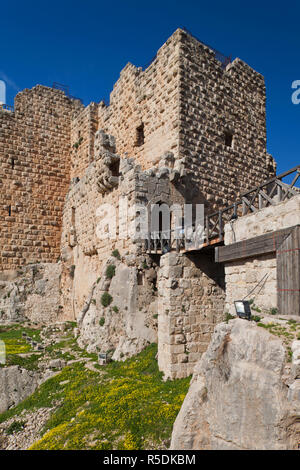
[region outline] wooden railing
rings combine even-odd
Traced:
[[[185,231],[179,239],[178,234],[178,230],[171,230],[163,232],[151,232],[145,242],[145,251],[153,253],[161,253],[173,250],[180,251],[188,251],[200,249],[206,246],[216,244],[223,241],[225,224],[247,214],[256,212],[268,206],[273,206],[294,196],[300,194],[300,189],[295,186],[300,176],[300,164],[290,170],[277,176],[242,194],[240,198],[232,204],[220,210],[206,216],[201,227],[197,230],[200,227],[185,227]],[[284,183],[283,180],[288,177],[291,179],[291,183]],[[194,233],[189,236],[185,236],[189,231]]]

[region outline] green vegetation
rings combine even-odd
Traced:
[[[257,325],[265,329],[274,335],[280,337],[283,343],[286,348],[287,354],[287,361],[291,361],[292,354],[290,345],[296,338],[300,339],[300,323],[294,320],[289,320],[285,323],[273,323],[265,324],[261,322],[258,322]],[[287,319],[282,319],[285,320]]]
[[[270,314],[273,315],[277,315],[278,313],[278,309],[276,308],[271,308],[270,310]]]
[[[78,149],[81,144],[83,140],[83,137],[80,137],[78,141],[73,144],[73,148]]]
[[[38,343],[41,343],[40,330],[22,327],[20,324],[13,324],[15,325],[3,326],[0,327],[0,339],[5,343],[6,353],[6,366],[13,365],[18,365],[29,370],[37,370],[40,353],[35,353],[32,349],[31,345],[26,342],[25,337],[22,336],[22,333],[31,338]],[[4,367],[4,365],[0,363],[0,367]],[[20,356],[21,354],[26,356]],[[32,352],[32,354],[28,353]]]
[[[26,423],[25,421],[14,421],[6,430],[6,434],[8,434],[9,435],[23,430]]]
[[[83,363],[75,363],[63,369],[61,373],[53,377],[41,385],[37,391],[17,406],[0,415],[0,424],[13,416],[18,419],[23,410],[32,411],[42,407],[56,407],[42,431],[40,440],[33,445],[30,449],[65,449],[123,450],[168,448],[173,425],[189,386],[190,378],[171,381],[163,381],[155,359],[157,347],[153,343],[138,355],[123,362],[112,362],[105,366],[97,365],[98,373],[87,369]]]
[[[257,322],[257,323],[261,321],[261,317],[260,316],[252,315],[251,316],[251,320]]]
[[[116,249],[112,251],[112,256],[113,256],[119,260],[121,259],[120,253],[119,253],[118,249]]]
[[[115,265],[108,265],[106,269],[106,278],[111,279],[114,277],[115,273],[115,269],[116,269]]]
[[[120,312],[119,311],[119,310],[117,306],[113,306],[112,310],[116,313]]]
[[[71,278],[74,279],[75,269],[75,265],[72,265],[70,268],[70,269],[69,273]]]
[[[106,293],[105,291],[101,297],[101,304],[105,307],[109,306],[111,303],[113,299],[111,295],[107,292]]]
[[[227,324],[229,320],[233,319],[237,318],[236,317],[232,315],[228,312],[225,312],[225,320],[224,320]]]
[[[103,317],[101,317],[99,321],[99,325],[102,326],[105,324],[105,318]]]
[[[253,304],[251,308],[253,308],[251,309],[257,312],[257,313],[261,313],[261,309],[257,306]]]

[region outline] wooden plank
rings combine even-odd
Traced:
[[[289,188],[289,190],[285,193],[283,198],[281,199],[283,200],[287,194],[290,194],[294,196],[300,195],[298,194],[300,193],[295,190],[291,188]],[[280,181],[278,179],[277,184],[280,185],[283,190],[284,193],[286,190],[286,185]]]
[[[270,205],[275,205],[275,201],[272,200],[266,193],[261,190],[259,193],[259,196],[265,199],[269,202]]]
[[[288,237],[283,241],[276,254],[277,262],[277,304],[280,315],[300,315],[300,227],[296,226]]]
[[[228,245],[220,247],[215,251],[215,262],[226,262],[264,254],[274,252],[278,249],[283,241],[292,231],[295,227],[291,227],[272,232]]]
[[[258,211],[257,210],[255,207],[252,203],[253,201],[250,202],[245,196],[243,198],[242,196],[242,201],[254,212]]]

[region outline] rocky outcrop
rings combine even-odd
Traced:
[[[60,279],[61,267],[59,263],[39,263],[25,266],[15,271],[5,271],[0,274],[0,323],[23,321],[25,319],[42,323],[50,323],[56,321],[60,316],[61,309],[60,304]]]
[[[218,325],[215,329],[210,345],[196,366],[189,390],[173,428],[171,449],[212,449],[216,450],[223,449],[237,450],[242,449],[297,449],[300,441],[300,378],[298,365],[300,357],[299,340],[292,343],[293,357],[292,363],[287,362],[287,352],[281,339],[273,335],[253,322],[236,319]]]
[[[157,342],[157,298],[155,289],[156,271],[153,267],[144,264],[143,269],[143,262],[134,256],[124,256],[121,261],[114,257],[109,257],[104,265],[102,274],[93,285],[80,314],[77,319],[80,332],[78,343],[80,347],[86,348],[88,352],[96,352],[111,353],[113,360],[123,360],[139,352],[150,343]]]
[[[34,392],[38,385],[38,376],[35,372],[29,371],[18,366],[13,366],[0,369],[0,414],[15,406]]]

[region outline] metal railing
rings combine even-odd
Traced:
[[[57,82],[53,82],[52,88],[63,91],[65,94],[69,99],[78,100],[83,104],[83,100],[77,97],[72,96],[69,91],[69,86],[67,85],[62,84]]]
[[[0,110],[11,112],[14,112],[14,107],[6,104],[0,104]]]
[[[183,27],[181,29],[183,30],[192,37],[198,41],[198,42],[207,47],[213,51],[215,55],[215,58],[222,64],[222,68],[225,69],[227,65],[231,62],[232,59],[231,56],[227,56],[222,53],[209,45],[205,43],[198,38],[194,35],[187,29]]]
[[[215,55],[215,58],[220,62],[223,69],[225,69],[227,65],[231,62],[232,59],[231,56],[225,56],[224,54],[205,43],[192,34],[189,30],[184,27],[181,27],[182,30],[195,39],[201,44],[207,47],[213,51]],[[151,60],[142,67],[143,70],[145,70],[156,60],[157,56],[157,53]]]
[[[172,230],[148,233],[148,237],[145,241],[145,251],[152,253],[162,253],[173,250],[180,251],[186,251],[197,250],[207,246],[222,242],[224,237],[224,228],[225,224],[245,215],[256,212],[268,206],[273,206],[290,198],[296,195],[300,195],[300,189],[296,185],[300,175],[300,164],[290,170],[270,179],[258,186],[242,194],[238,200],[232,204],[220,210],[205,216],[204,220],[200,226],[190,226],[182,228],[176,228]],[[283,180],[288,177],[291,181],[286,183]],[[177,235],[180,230],[180,236]]]

